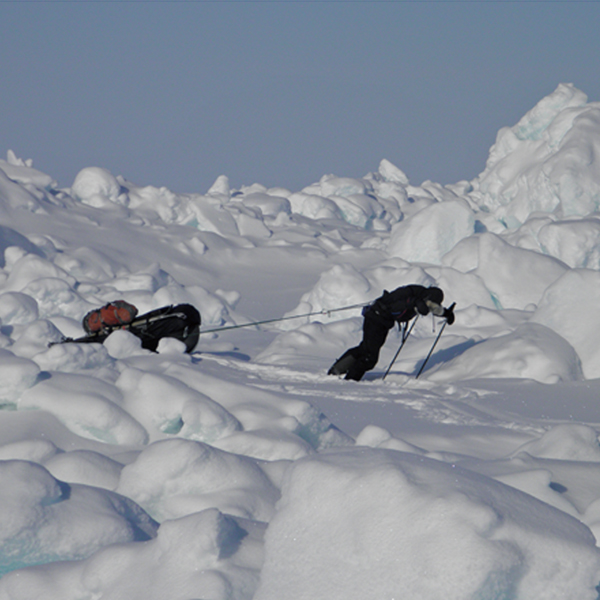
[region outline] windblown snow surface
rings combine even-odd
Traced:
[[[67,190],[9,150],[0,168],[0,600],[596,600],[600,582],[600,445],[600,105],[571,85],[562,84],[513,126],[500,129],[483,172],[476,179],[445,186],[428,181],[413,186],[401,170],[386,160],[364,178],[328,175],[298,192],[255,184],[232,190],[224,175],[205,193],[176,195],[167,189],[135,184],[96,166],[83,169]],[[420,378],[415,378],[444,321],[421,317],[385,381],[383,376],[400,342],[399,331],[391,331],[377,367],[358,383],[325,375],[333,360],[361,338],[360,306],[397,286],[415,283],[442,287],[446,306],[456,301],[456,324],[446,327]],[[90,310],[118,298],[134,303],[141,312],[180,302],[195,304],[203,317],[201,341],[190,356],[176,339],[163,339],[156,354],[142,349],[138,339],[124,330],[113,333],[104,344],[48,344],[83,334],[81,319]],[[215,332],[210,330],[283,317],[284,321]]]

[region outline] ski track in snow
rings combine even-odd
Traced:
[[[307,398],[318,404],[318,398],[327,398],[348,402],[363,403],[376,402],[397,404],[412,410],[417,418],[440,424],[474,426],[494,426],[532,434],[540,434],[553,424],[545,420],[523,420],[517,415],[505,414],[486,405],[481,398],[499,395],[489,391],[482,391],[464,384],[446,391],[444,387],[434,386],[426,382],[421,383],[407,376],[388,375],[385,381],[373,379],[358,383],[345,381],[341,378],[329,376],[324,373],[318,373],[224,358],[208,354],[202,354],[200,360],[214,361],[220,366],[238,373],[228,375],[241,383],[254,387],[293,396]]]

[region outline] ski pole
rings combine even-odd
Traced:
[[[419,315],[417,314],[409,330],[404,332],[402,336],[402,340],[401,344],[398,349],[390,364],[382,378],[383,381],[390,371],[398,356],[403,347],[413,328],[417,320]]]
[[[447,324],[447,319],[442,326],[439,333],[434,342],[429,352],[419,370],[415,378],[416,379],[419,377],[432,354],[434,349],[438,342]],[[457,303],[453,303],[448,310],[452,310]]]

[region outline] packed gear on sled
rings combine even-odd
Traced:
[[[128,329],[142,340],[142,347],[155,352],[160,339],[167,337],[178,339],[186,345],[186,352],[191,353],[199,341],[201,319],[200,314],[191,304],[181,304],[157,309],[136,318]]]
[[[82,323],[83,327],[87,334],[97,334],[101,332],[105,329],[111,329],[130,324],[134,319],[138,312],[137,308],[123,300],[118,300],[107,304],[99,309],[91,311],[84,316]]]
[[[380,349],[385,343],[389,330],[397,323],[404,324],[414,318],[417,314],[426,315],[430,313],[445,318],[450,326],[454,321],[454,314],[452,308],[445,308],[441,305],[444,298],[443,291],[436,287],[426,287],[418,285],[409,285],[398,288],[390,293],[385,289],[382,296],[363,309],[363,339],[359,345],[346,351],[329,369],[328,374],[333,375],[345,375],[345,379],[359,381],[366,372],[374,368],[378,362]]]
[[[174,338],[183,342],[188,353],[193,351],[199,339],[201,319],[200,314],[196,308],[188,304],[166,306],[138,316],[136,308],[123,301],[117,301],[89,313],[83,318],[83,327],[89,335],[79,338],[65,338],[58,343],[103,343],[110,334],[119,329],[125,329],[140,338],[142,347],[155,352],[162,338]],[[127,317],[126,313],[133,314],[132,318]],[[117,307],[122,312],[118,313],[114,307]]]

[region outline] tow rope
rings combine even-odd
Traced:
[[[205,330],[201,330],[201,333],[209,333],[218,332],[235,329],[246,327],[256,326],[271,323],[279,322],[293,319],[321,315],[329,315],[330,313],[362,307],[369,305],[371,303],[362,303],[344,307],[331,309],[323,309],[319,311],[297,315],[248,323],[244,324],[227,326]]]

